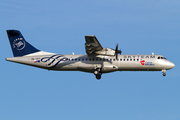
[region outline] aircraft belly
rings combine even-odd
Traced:
[[[105,62],[83,62],[85,63],[81,62],[76,62],[78,63],[68,64],[62,63],[57,65],[54,69],[53,67],[53,70],[64,70],[69,71],[67,70],[72,71],[70,70],[75,71],[79,71],[93,73],[95,69],[100,68],[102,68],[102,73],[105,73],[117,71],[118,69],[117,65],[115,65]]]
[[[104,62],[102,66],[102,73],[106,73],[113,72],[118,70],[118,63],[116,62],[117,63],[113,62],[112,63],[106,62]]]
[[[84,64],[80,64],[77,66],[77,70],[85,72],[94,72],[95,66],[92,64],[88,64],[82,63]]]
[[[80,71],[93,73],[95,68],[96,68],[97,64],[99,67],[99,64],[84,63],[80,62],[63,62],[57,65],[57,66],[52,69],[54,70],[58,70],[62,71],[60,70],[71,71]]]

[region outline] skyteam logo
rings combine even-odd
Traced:
[[[68,58],[64,57],[61,55],[54,55],[50,57],[45,57],[41,59],[41,63],[42,62],[48,63],[45,65],[51,68],[53,68],[57,66],[61,61],[65,61],[70,60]]]
[[[155,65],[151,62],[145,62],[145,60],[142,60],[140,61],[141,65],[149,66],[153,66]]]
[[[14,40],[13,44],[13,48],[19,50],[23,50],[25,47],[25,40],[24,42],[23,38],[18,38]]]

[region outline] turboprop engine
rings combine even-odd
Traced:
[[[110,56],[114,56],[115,54],[115,50],[108,48],[103,48],[102,50],[98,51],[95,52],[95,54],[103,55]]]

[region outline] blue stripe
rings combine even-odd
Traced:
[[[69,59],[65,57],[64,57],[58,60],[58,58],[62,57],[62,55],[54,55],[50,57],[45,57],[41,59],[41,62],[45,62],[45,63],[51,60],[52,58],[53,60],[49,63],[46,65],[49,66],[55,62],[57,59],[58,61],[54,64],[56,65],[54,65],[49,68],[53,68],[57,66],[61,61],[65,60],[65,61]],[[54,57],[55,57],[55,58],[54,59]]]

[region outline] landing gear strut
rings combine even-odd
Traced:
[[[166,70],[162,70],[163,76],[166,76]]]
[[[101,79],[102,71],[101,73],[101,68],[97,68],[94,72],[94,74],[96,77],[96,79],[100,80]]]

